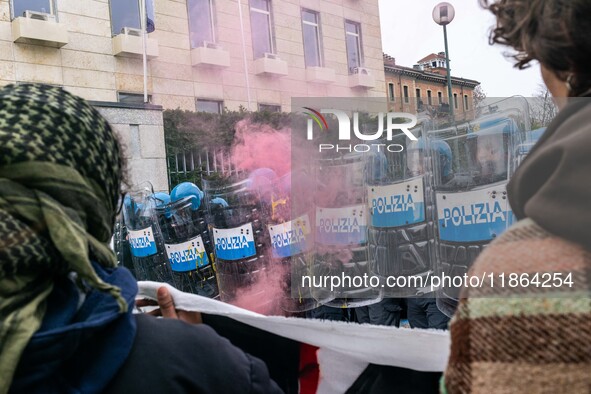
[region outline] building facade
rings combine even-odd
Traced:
[[[18,82],[41,82],[58,85],[99,105],[103,112],[116,117],[118,130],[131,138],[148,136],[152,144],[164,145],[162,125],[157,128],[149,112],[164,108],[218,112],[224,109],[291,111],[291,97],[385,97],[385,89],[378,5],[378,0],[146,0],[146,22],[142,23],[141,1],[132,0],[0,0],[0,85]],[[135,170],[135,166],[148,165],[152,174],[166,172],[164,153],[140,141],[128,141],[139,148],[132,172],[133,182],[141,182],[144,171]],[[149,33],[145,46],[147,56],[146,79],[150,105],[143,104],[144,70],[142,55],[144,51],[141,29],[144,25]],[[117,103],[122,103],[122,116],[114,116]],[[157,179],[155,189],[165,190],[166,186]],[[131,117],[135,107],[138,118]],[[148,124],[142,123],[147,117],[151,120]],[[120,123],[121,119],[129,120],[128,124]]]
[[[420,60],[417,65],[411,68],[397,65],[394,58],[384,53],[384,65],[386,80],[386,88],[389,111],[417,113],[428,112],[433,114],[442,113],[449,113],[449,107],[450,103],[447,84],[447,74],[445,54],[441,53],[430,55]],[[474,119],[474,89],[481,83],[474,80],[456,77],[452,76],[452,105],[456,120]]]
[[[331,97],[384,96],[384,77],[378,7],[378,0],[147,0],[148,30],[155,29],[148,36],[148,89],[152,103],[167,108],[218,110],[219,105],[236,111],[240,106],[255,111],[259,105],[289,111],[291,97],[324,96]],[[0,84],[18,81],[38,81],[59,85],[87,99],[113,102],[131,100],[139,101],[143,91],[142,40],[137,36],[141,18],[137,0],[0,0]],[[50,14],[48,20],[39,14]]]

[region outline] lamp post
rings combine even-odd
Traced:
[[[447,32],[446,26],[451,23],[455,16],[455,9],[449,2],[442,2],[435,6],[432,16],[435,23],[443,26],[445,50],[447,73],[448,96],[450,112],[452,119],[455,119],[454,114],[454,107],[452,91],[451,76],[449,53],[448,47]]]

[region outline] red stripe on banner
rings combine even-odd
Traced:
[[[317,356],[318,347],[312,346],[307,344],[301,343],[300,346],[299,379],[299,394],[316,394],[318,388],[320,371]]]

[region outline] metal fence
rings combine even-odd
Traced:
[[[177,184],[184,181],[191,181],[200,185],[202,177],[217,174],[224,176],[224,177],[239,174],[240,172],[231,160],[229,152],[224,150],[213,150],[203,149],[201,150],[192,150],[181,152],[168,156],[167,166],[168,168],[168,176],[169,188],[171,189]]]

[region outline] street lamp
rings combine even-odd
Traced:
[[[445,49],[447,72],[447,80],[449,101],[450,114],[454,120],[454,104],[452,104],[453,100],[451,78],[450,63],[448,47],[447,34],[446,26],[453,21],[455,14],[455,9],[450,3],[446,2],[442,2],[435,6],[432,16],[434,21],[439,25],[443,26]]]

